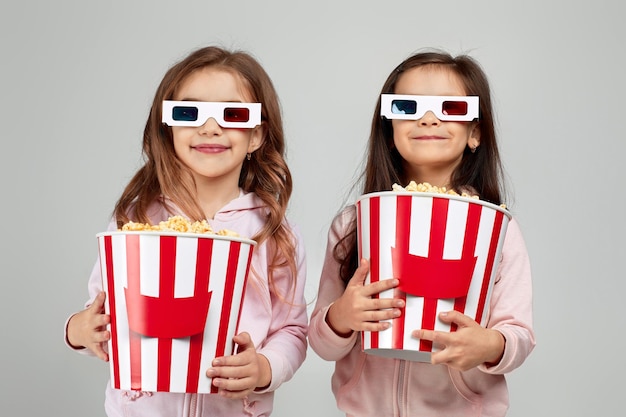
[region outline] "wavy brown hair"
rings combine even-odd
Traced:
[[[461,162],[452,174],[450,188],[454,189],[473,188],[483,200],[500,205],[505,192],[503,171],[496,138],[494,118],[489,84],[485,73],[477,61],[467,55],[453,56],[440,50],[429,50],[412,55],[395,68],[388,77],[381,90],[381,94],[393,94],[398,80],[406,71],[423,66],[427,66],[449,71],[457,75],[464,86],[466,95],[479,96],[479,117],[477,124],[480,134],[480,145],[473,154],[467,147]],[[379,97],[372,120],[371,129],[368,145],[366,166],[360,180],[362,184],[362,194],[390,190],[393,183],[406,185],[411,179],[406,177],[402,157],[393,145],[393,130],[391,121],[380,116],[381,101]],[[341,265],[341,278],[346,282],[351,278],[358,266],[356,231],[356,218],[350,226],[348,232],[337,244],[334,249],[334,257]]]
[[[252,237],[259,244],[266,241],[275,249],[273,258],[269,260],[269,284],[274,290],[273,274],[276,269],[287,266],[291,270],[294,281],[296,276],[296,253],[294,237],[285,222],[286,209],[292,192],[292,176],[284,158],[285,144],[281,111],[278,96],[269,76],[255,58],[243,51],[230,51],[214,46],[209,46],[194,51],[167,71],[157,89],[143,134],[143,166],[137,171],[124,190],[114,209],[114,214],[119,226],[130,220],[149,223],[148,207],[156,201],[166,204],[161,197],[165,196],[172,200],[191,220],[203,220],[205,216],[196,198],[196,185],[191,170],[181,162],[175,153],[171,128],[162,123],[162,100],[172,100],[176,91],[189,75],[198,70],[209,67],[229,72],[239,79],[253,101],[261,103],[264,138],[261,146],[250,160],[245,160],[239,178],[239,185],[245,192],[254,192],[266,205],[269,211],[266,222],[256,236]]]

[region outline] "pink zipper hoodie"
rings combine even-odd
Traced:
[[[268,358],[272,371],[272,381],[266,389],[255,392],[242,400],[227,399],[215,394],[197,394],[127,391],[114,389],[107,383],[105,409],[108,416],[126,416],[149,417],[164,416],[173,417],[194,416],[269,416],[273,407],[273,392],[284,382],[291,378],[304,361],[307,348],[306,338],[308,321],[304,294],[306,267],[303,241],[297,228],[290,225],[295,241],[297,253],[297,274],[293,302],[285,302],[269,290],[267,276],[268,247],[265,243],[255,246],[250,270],[255,272],[250,276],[246,290],[239,327],[240,332],[245,331],[250,334],[258,352]],[[268,211],[263,201],[254,194],[241,192],[239,198],[231,201],[216,214],[214,219],[208,221],[214,230],[229,229],[244,237],[252,238],[263,225]],[[89,306],[95,297],[102,289],[100,269],[98,258],[89,279],[88,288],[90,298],[84,306]],[[153,224],[166,219],[170,216],[179,213],[176,209],[168,211],[160,202],[150,207],[149,216]],[[286,267],[275,272],[274,279],[280,294],[290,294],[288,286],[291,275]],[[108,230],[116,230],[116,223],[111,221]],[[77,351],[84,354],[94,354],[86,349]],[[164,199],[166,206],[173,207],[171,201]]]
[[[352,207],[345,210],[335,218],[329,232],[326,256],[321,276],[317,301],[310,322],[309,341],[313,350],[323,359],[336,362],[332,382],[332,389],[339,408],[349,416],[366,417],[425,416],[466,417],[477,416],[486,417],[505,416],[509,405],[509,397],[504,375],[521,365],[536,345],[532,326],[532,295],[530,266],[526,248],[517,222],[513,220],[509,223],[492,297],[487,327],[499,330],[507,338],[504,354],[499,364],[489,367],[482,365],[464,372],[441,365],[385,358],[362,353],[358,331],[347,338],[340,337],[333,332],[324,319],[330,306],[344,291],[344,284],[339,276],[339,264],[335,261],[332,253],[335,245],[344,234],[356,212]]]

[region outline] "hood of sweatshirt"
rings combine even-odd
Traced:
[[[254,192],[246,193],[240,189],[239,197],[232,200],[219,210],[214,216],[214,220],[219,222],[230,221],[246,214],[247,211],[252,210],[259,210],[267,212],[266,205]]]

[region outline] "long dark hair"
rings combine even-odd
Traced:
[[[496,138],[495,127],[490,88],[486,75],[477,61],[467,55],[459,55],[455,57],[443,51],[432,50],[412,55],[395,68],[388,77],[381,90],[381,94],[393,94],[399,78],[407,71],[418,67],[427,66],[451,71],[458,76],[465,88],[467,95],[479,96],[479,118],[477,127],[480,132],[480,147],[473,153],[466,147],[461,163],[452,174],[450,188],[461,189],[470,187],[477,192],[481,199],[500,205],[505,192],[503,171]],[[381,101],[379,97],[372,121],[365,168],[361,178],[363,185],[361,194],[390,190],[393,183],[406,185],[410,179],[405,176],[402,157],[393,145],[393,130],[391,121],[380,116]],[[337,244],[334,249],[334,257],[341,265],[340,274],[345,283],[350,279],[358,266],[356,232],[356,218],[350,226],[347,233]]]

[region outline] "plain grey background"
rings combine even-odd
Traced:
[[[480,61],[491,81],[503,157],[514,198],[508,202],[521,224],[532,260],[537,347],[524,365],[509,376],[512,416],[616,416],[622,408],[626,316],[622,305],[626,291],[624,198],[625,106],[623,5],[616,1],[393,1],[228,2],[202,1],[41,1],[3,2],[0,8],[0,86],[2,225],[0,256],[0,414],[12,410],[21,416],[104,416],[103,403],[108,364],[73,353],[63,345],[63,324],[69,314],[80,309],[87,297],[87,277],[96,257],[95,234],[105,228],[115,200],[140,163],[141,136],[151,100],[165,69],[195,48],[210,44],[247,50],[256,56],[271,76],[282,100],[288,144],[288,159],[296,185],[288,215],[303,231],[308,253],[307,300],[314,304],[329,223],[345,200],[361,161],[377,95],[388,73],[408,55],[425,47],[439,47],[455,54],[466,52]],[[330,389],[331,363],[323,362],[312,350],[296,376],[277,391],[274,416],[339,416]]]

